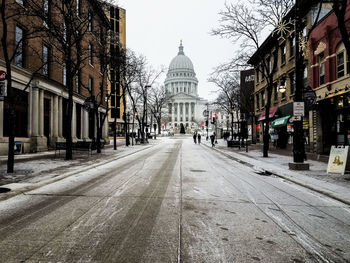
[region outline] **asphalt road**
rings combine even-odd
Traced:
[[[188,262],[350,262],[350,209],[346,205],[276,177],[259,175],[253,168],[236,162],[205,146],[192,143],[191,137],[175,138],[162,141],[158,145],[104,165],[4,201],[0,202],[0,262]]]

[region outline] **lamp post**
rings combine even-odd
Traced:
[[[146,85],[145,88],[145,99],[146,113],[145,111],[146,115],[146,121],[145,125],[146,129],[145,128],[146,132],[146,141],[148,144],[148,102],[147,95],[148,97],[147,90],[147,89],[151,87],[151,85]]]
[[[127,126],[126,137],[126,146],[129,146],[130,144],[129,129],[130,116],[130,112],[128,111],[126,115]]]
[[[301,6],[300,7],[301,0],[296,0],[295,5],[295,33],[296,39],[295,62],[295,71],[296,85],[294,99],[294,106],[297,102],[302,105],[303,101],[303,81],[304,61],[303,50],[301,50],[300,46],[302,39],[303,25],[302,20],[300,16]],[[304,163],[305,154],[304,141],[302,122],[302,117],[299,117],[299,119],[294,118],[293,126],[294,130],[293,143],[293,163],[289,163],[289,169],[308,170],[310,165]],[[295,115],[294,108],[293,110],[293,115]]]

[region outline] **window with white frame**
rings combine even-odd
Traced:
[[[336,56],[336,66],[337,78],[340,78],[350,73],[350,66],[349,61],[345,47],[343,43],[340,43],[337,48],[336,51],[337,55]]]

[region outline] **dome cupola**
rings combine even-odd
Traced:
[[[169,71],[172,70],[189,70],[194,71],[194,68],[192,62],[184,53],[184,48],[181,41],[180,43],[178,55],[174,58],[172,60],[169,66]]]

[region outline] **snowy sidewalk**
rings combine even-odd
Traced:
[[[95,152],[91,155],[88,155],[87,152],[75,152],[73,155],[73,160],[64,160],[65,152],[62,150],[60,155],[55,157],[55,153],[51,151],[31,154],[17,155],[15,157],[15,170],[13,174],[7,174],[6,169],[6,162],[4,161],[0,163],[0,188],[7,188],[11,189],[11,192],[1,194],[0,201],[6,199],[19,193],[34,189],[44,185],[49,184],[67,177],[90,169],[94,167],[102,165],[116,159],[122,158],[129,155],[149,148],[161,142],[161,138],[156,140],[149,140],[149,144],[141,145],[136,145],[128,147],[119,143],[117,145],[118,147],[116,152],[113,148],[113,145],[107,145],[100,155]],[[7,157],[1,155],[0,160],[7,160]]]
[[[269,157],[267,158],[262,157],[262,151],[255,149],[251,150],[250,146],[247,153],[245,148],[238,149],[238,148],[227,148],[227,142],[222,139],[218,139],[218,144],[215,145],[214,149],[220,152],[230,158],[243,164],[251,166],[258,171],[266,171],[285,179],[313,190],[350,205],[350,175],[346,174],[345,176],[335,175],[327,175],[327,163],[311,160],[306,161],[310,164],[310,171],[295,171],[289,170],[288,163],[292,161],[292,157],[279,154],[271,153],[274,151],[269,152]],[[210,140],[206,141],[205,139],[202,141],[206,146],[211,147]]]

